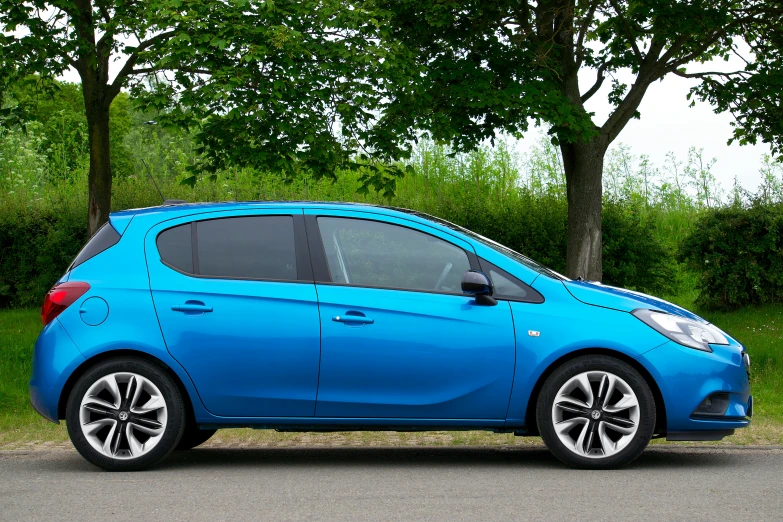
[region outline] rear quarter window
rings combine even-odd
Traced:
[[[162,261],[166,264],[176,269],[190,274],[194,273],[193,262],[192,239],[191,224],[189,223],[165,230],[157,236],[157,246]]]
[[[87,243],[75,258],[70,267],[69,270],[76,267],[118,243],[121,237],[119,233],[114,228],[110,223],[105,223]]]

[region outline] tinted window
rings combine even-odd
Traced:
[[[74,268],[114,245],[120,240],[120,236],[110,223],[106,223],[95,234],[82,249],[74,260],[70,268]]]
[[[569,280],[564,276],[556,272],[509,248],[472,231],[434,216],[413,210],[393,207],[385,207],[420,217],[434,222],[458,232],[460,232],[494,250],[506,256],[511,258],[529,268],[553,278],[563,280]]]
[[[197,229],[197,238],[198,274],[210,276],[257,279],[297,280],[293,217],[289,216],[253,216],[249,217],[227,218],[195,222]]]
[[[495,295],[519,298],[523,298],[527,296],[527,291],[522,287],[514,282],[510,279],[505,277],[495,270],[490,270],[490,278],[493,284],[495,291]]]
[[[490,278],[493,284],[494,290],[493,296],[500,299],[504,298],[534,303],[543,303],[543,297],[535,290],[507,272],[499,268],[483,259],[479,262]]]
[[[367,220],[321,217],[318,221],[331,276],[333,282],[355,285],[457,293],[461,292],[461,282],[464,272],[470,269],[467,254],[461,249],[441,239],[405,227]]]
[[[157,246],[162,261],[171,266],[187,273],[193,273],[192,245],[191,224],[185,224],[168,229],[159,234],[157,240]]]

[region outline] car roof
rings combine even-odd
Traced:
[[[338,210],[357,210],[389,215],[393,215],[431,224],[441,220],[416,211],[401,208],[363,203],[312,201],[226,201],[228,202],[174,203],[165,203],[159,206],[123,210],[111,213],[111,217],[115,219],[130,218],[134,216],[153,215],[158,214],[162,220],[168,219],[181,215],[186,215],[195,213],[265,208],[299,208],[303,209],[312,208]]]

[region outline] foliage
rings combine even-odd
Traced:
[[[87,230],[84,213],[75,209],[73,204],[53,206],[29,205],[16,205],[6,199],[0,212],[0,307],[39,305],[44,295],[61,275],[87,240]]]
[[[748,305],[783,301],[783,204],[757,204],[747,208],[735,206],[713,210],[703,214],[696,223],[693,230],[682,246],[681,255],[700,276],[700,289],[699,302],[707,306],[733,308]]]
[[[130,172],[126,151],[117,150],[122,139],[108,123],[119,116],[109,112],[122,89],[127,89],[146,107],[158,110],[163,120],[197,128],[202,154],[193,166],[212,173],[222,168],[251,166],[289,175],[304,170],[316,176],[331,176],[335,168],[361,169],[364,183],[390,193],[400,172],[393,164],[370,161],[371,156],[386,159],[399,154],[394,127],[380,128],[373,135],[381,137],[372,148],[366,141],[384,99],[384,82],[396,79],[379,74],[391,56],[377,32],[386,26],[375,19],[375,13],[339,0],[275,1],[158,0],[146,2],[101,2],[86,0],[71,2],[24,2],[0,0],[0,92],[6,96],[13,82],[34,74],[50,81],[72,67],[81,77],[84,116],[73,125],[62,124],[62,130],[78,134],[69,141],[83,147],[85,134],[89,136],[90,166],[88,212],[91,233],[107,219],[111,203],[112,171]],[[117,71],[110,70],[111,62],[123,61]],[[72,160],[70,148],[60,155]],[[127,121],[116,127],[124,134]]]
[[[649,86],[671,74],[701,79],[734,78],[736,73],[688,72],[686,66],[728,56],[736,50],[734,40],[752,26],[756,39],[767,44],[765,28],[778,35],[781,10],[778,2],[762,0],[674,1],[645,0],[529,1],[516,2],[496,1],[386,0],[379,3],[388,12],[392,38],[409,48],[422,72],[390,87],[392,102],[381,117],[402,128],[420,129],[437,141],[453,144],[458,150],[470,150],[502,131],[516,136],[526,130],[531,121],[548,123],[553,140],[562,150],[569,189],[567,275],[601,279],[602,263],[599,251],[602,197],[600,191],[605,152],[631,119],[640,117],[638,110]],[[761,104],[748,98],[737,108],[729,96],[722,100],[738,113],[759,112],[780,134],[780,92],[769,85],[770,99]],[[602,92],[613,109],[605,120],[596,122],[584,103]],[[764,82],[778,82],[780,65],[776,74],[766,77],[767,70],[748,66],[737,74]],[[709,183],[709,164],[701,164],[687,175],[697,178],[703,190]],[[621,83],[617,78],[619,71],[634,76],[631,86]],[[706,192],[708,207],[713,205],[712,193]],[[595,77],[594,82],[584,84],[584,77]],[[602,88],[611,80],[610,89]]]
[[[576,3],[559,0],[544,2],[443,2],[439,0],[397,0],[380,2],[394,30],[387,35],[409,47],[416,62],[426,66],[421,74],[413,75],[391,92],[396,98],[385,114],[392,120],[408,119],[412,126],[428,131],[436,140],[454,143],[460,150],[472,148],[495,136],[498,129],[514,134],[526,130],[530,119],[551,124],[551,133],[560,144],[584,141],[599,132],[611,143],[630,119],[640,115],[636,112],[648,86],[670,73],[705,80],[741,77],[761,81],[774,70],[775,85],[780,85],[779,36],[780,3],[757,0],[732,0],[683,2],[592,0]],[[686,72],[685,66],[731,55],[736,49],[734,36],[752,37],[755,52],[768,51],[754,67],[749,61],[743,73]],[[603,124],[595,124],[583,104],[598,92],[606,80],[612,80],[606,98],[615,109]],[[623,70],[635,75],[632,87],[619,82],[614,75]],[[596,82],[579,88],[580,71],[590,71]],[[735,108],[738,112],[771,108],[747,103]],[[770,110],[765,116],[771,119],[777,112]]]
[[[86,167],[89,161],[89,148],[84,99],[79,84],[51,80],[35,76],[31,76],[21,81],[10,84],[4,96],[0,122],[12,127],[20,127],[29,133],[32,125],[41,133],[41,150],[45,152],[48,161],[47,170],[48,179],[54,182],[67,179],[73,170]],[[131,118],[133,111],[128,94],[119,93],[111,107],[109,129],[112,145],[111,156],[112,170],[115,175],[130,175],[134,170],[130,162],[131,153],[123,142],[132,125]]]
[[[759,140],[770,145],[773,152],[779,156],[783,153],[783,26],[780,22],[783,17],[783,3],[779,0],[765,0],[764,5],[741,5],[742,12],[731,24],[741,29],[737,34],[743,38],[747,51],[747,58],[741,55],[736,44],[732,46],[733,53],[743,60],[745,65],[742,70],[719,74],[699,73],[690,76],[701,77],[704,81],[693,88],[691,94],[714,105],[717,111],[728,112],[734,116],[734,131],[729,143],[736,141],[742,144],[755,144]]]
[[[14,194],[21,192],[26,195],[33,195],[44,180],[44,176],[47,171],[47,157],[43,150],[43,139],[40,135],[42,126],[37,123],[28,125],[27,133],[19,127],[9,128],[0,128],[0,177],[4,189]]]
[[[614,201],[609,201],[604,204],[603,215],[603,227],[604,283],[640,291],[674,293],[678,290],[675,279],[676,267],[672,248],[664,243],[657,234],[655,222],[643,217],[644,209],[636,205]]]
[[[377,18],[381,13],[338,0],[311,0],[304,2],[284,0],[273,3],[262,2],[212,3],[205,2],[197,16],[180,17],[180,21],[188,30],[170,40],[158,62],[188,64],[153,82],[153,90],[137,89],[133,91],[146,106],[160,112],[161,121],[190,126],[196,131],[201,157],[194,170],[212,174],[227,167],[251,167],[291,176],[304,171],[316,177],[334,177],[335,168],[361,170],[365,184],[391,195],[395,180],[402,172],[390,161],[406,153],[394,126],[376,127],[379,112],[384,109],[387,84],[397,81],[404,59],[381,36],[386,24]],[[387,64],[394,62],[399,66],[391,70]],[[193,184],[195,176],[185,180]]]

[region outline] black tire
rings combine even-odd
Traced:
[[[193,423],[188,422],[184,431],[183,435],[176,448],[176,451],[190,450],[202,444],[211,438],[216,433],[217,429],[199,429],[198,426]]]
[[[613,469],[625,466],[634,461],[648,445],[655,429],[656,415],[656,407],[654,397],[647,381],[632,367],[626,363],[613,357],[601,355],[587,355],[568,361],[556,369],[545,382],[537,398],[536,416],[539,432],[548,449],[562,462],[572,467],[583,469]],[[636,396],[639,406],[639,418],[637,430],[625,448],[610,456],[595,458],[580,455],[565,445],[556,432],[552,411],[557,393],[570,379],[580,374],[594,371],[607,372],[619,377],[628,384]]]
[[[172,452],[181,439],[185,425],[185,410],[183,401],[178,387],[162,368],[146,360],[135,357],[119,357],[101,362],[82,375],[73,388],[68,399],[66,414],[67,427],[70,438],[77,451],[89,462],[107,471],[134,471],[146,469],[160,461]],[[92,385],[101,378],[114,373],[133,373],[149,380],[159,389],[165,403],[167,417],[163,433],[155,446],[147,452],[136,458],[119,459],[104,455],[91,446],[81,428],[80,411],[82,399]]]

